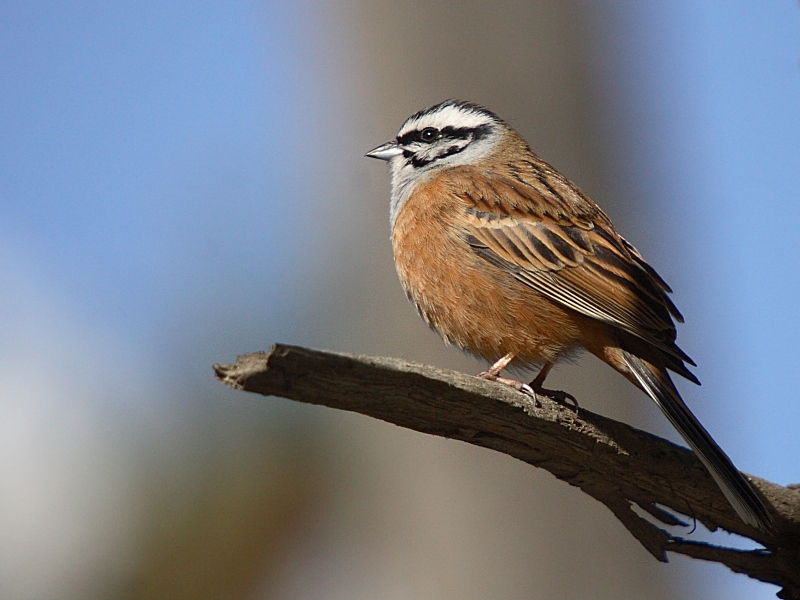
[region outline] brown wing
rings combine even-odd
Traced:
[[[676,332],[672,317],[682,322],[682,316],[666,294],[671,290],[631,245],[615,232],[612,223],[601,210],[559,173],[536,166],[539,174],[532,184],[516,172],[516,179],[505,178],[492,173],[470,178],[470,185],[462,185],[458,192],[466,204],[467,240],[473,250],[485,259],[513,274],[516,279],[556,303],[635,335],[676,359],[694,364],[688,356],[675,345]]]

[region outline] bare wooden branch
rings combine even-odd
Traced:
[[[262,352],[239,356],[237,364],[213,366],[219,380],[238,389],[356,412],[425,433],[456,439],[499,451],[546,470],[605,504],[632,534],[657,560],[665,561],[667,551],[725,564],[732,570],[781,587],[780,598],[800,599],[800,491],[750,477],[775,510],[777,533],[774,537],[743,524],[693,453],[664,439],[582,409],[577,413],[544,397],[535,399],[502,385],[460,373],[394,359],[330,353],[276,344],[269,354]],[[684,539],[662,529],[656,522],[672,526],[686,525],[664,508],[698,520],[711,530],[718,528],[750,538],[766,549],[747,552]],[[647,512],[652,520],[639,515]]]

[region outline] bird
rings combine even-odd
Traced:
[[[543,394],[562,402],[572,395],[542,387],[555,362],[585,350],[607,363],[652,399],[699,458],[743,522],[764,532],[774,532],[774,518],[760,494],[736,467],[687,406],[670,377],[669,370],[697,384],[701,383],[686,365],[697,366],[676,343],[676,324],[685,320],[669,296],[672,290],[635,248],[618,233],[608,216],[571,181],[534,153],[522,136],[490,110],[471,102],[450,99],[418,112],[405,121],[394,139],[369,151],[366,156],[388,162],[391,182],[390,211],[391,239],[396,269],[404,291],[424,320],[446,341],[491,364],[479,377],[504,383],[526,393]],[[542,365],[530,385],[500,374],[506,367],[528,369]]]

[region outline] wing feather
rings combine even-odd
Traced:
[[[688,356],[675,345],[676,332],[672,316],[682,322],[682,317],[668,296],[670,288],[644,260],[632,245],[617,234],[609,220],[598,207],[567,181],[548,182],[546,173],[528,177],[535,184],[527,185],[523,167],[519,167],[513,179],[507,179],[493,173],[488,177],[470,179],[486,183],[461,187],[460,194],[466,205],[467,241],[480,256],[512,274],[517,280],[561,305],[630,333],[660,349],[677,360],[694,364]],[[548,192],[547,203],[540,202],[540,196]]]

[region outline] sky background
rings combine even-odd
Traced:
[[[451,95],[487,104],[519,129],[534,148],[588,192],[675,289],[674,298],[686,317],[678,342],[696,360],[703,387],[682,386],[685,398],[741,469],[782,484],[800,482],[798,335],[800,184],[800,3],[790,2],[569,3],[566,19],[552,3],[535,3],[558,27],[592,32],[585,48],[517,56],[503,42],[505,32],[487,26],[473,43],[496,49],[503,62],[486,81],[466,81],[472,67],[458,45],[416,56],[411,33],[449,29],[427,13],[355,2],[1,3],[0,12],[0,593],[4,598],[177,597],[155,565],[182,551],[180,590],[204,578],[186,564],[210,565],[182,537],[241,549],[247,559],[215,563],[205,587],[244,597],[349,597],[370,597],[353,563],[380,559],[365,555],[358,537],[340,537],[348,523],[330,517],[328,505],[350,502],[345,479],[371,499],[375,488],[404,489],[386,479],[357,480],[342,464],[373,473],[356,451],[394,445],[360,422],[280,401],[244,397],[215,383],[210,366],[279,341],[434,360],[441,355],[411,350],[426,333],[385,317],[406,310],[388,256],[388,174],[363,152],[391,138],[407,115]],[[559,134],[560,122],[543,108],[538,67],[562,61],[575,61],[595,104],[572,117],[586,138]],[[689,574],[689,584],[648,590],[638,597],[774,597],[775,589],[677,558],[667,574]],[[373,584],[386,597],[447,597],[451,588],[419,590],[400,578]],[[653,411],[640,418],[660,435],[672,435]],[[470,1],[460,17],[480,21],[484,5]],[[532,89],[499,86],[506,69]],[[436,78],[436,86],[396,88],[418,76]],[[599,163],[572,161],[570,152],[602,155]],[[564,573],[547,584],[569,598]],[[337,563],[322,548],[327,545],[354,559]],[[383,554],[385,562],[410,560],[405,550]],[[593,174],[605,163],[615,175],[610,182]],[[560,373],[566,387],[577,369]],[[362,279],[372,268],[386,278]],[[316,541],[314,524],[327,533]],[[439,554],[453,547],[444,537]]]

